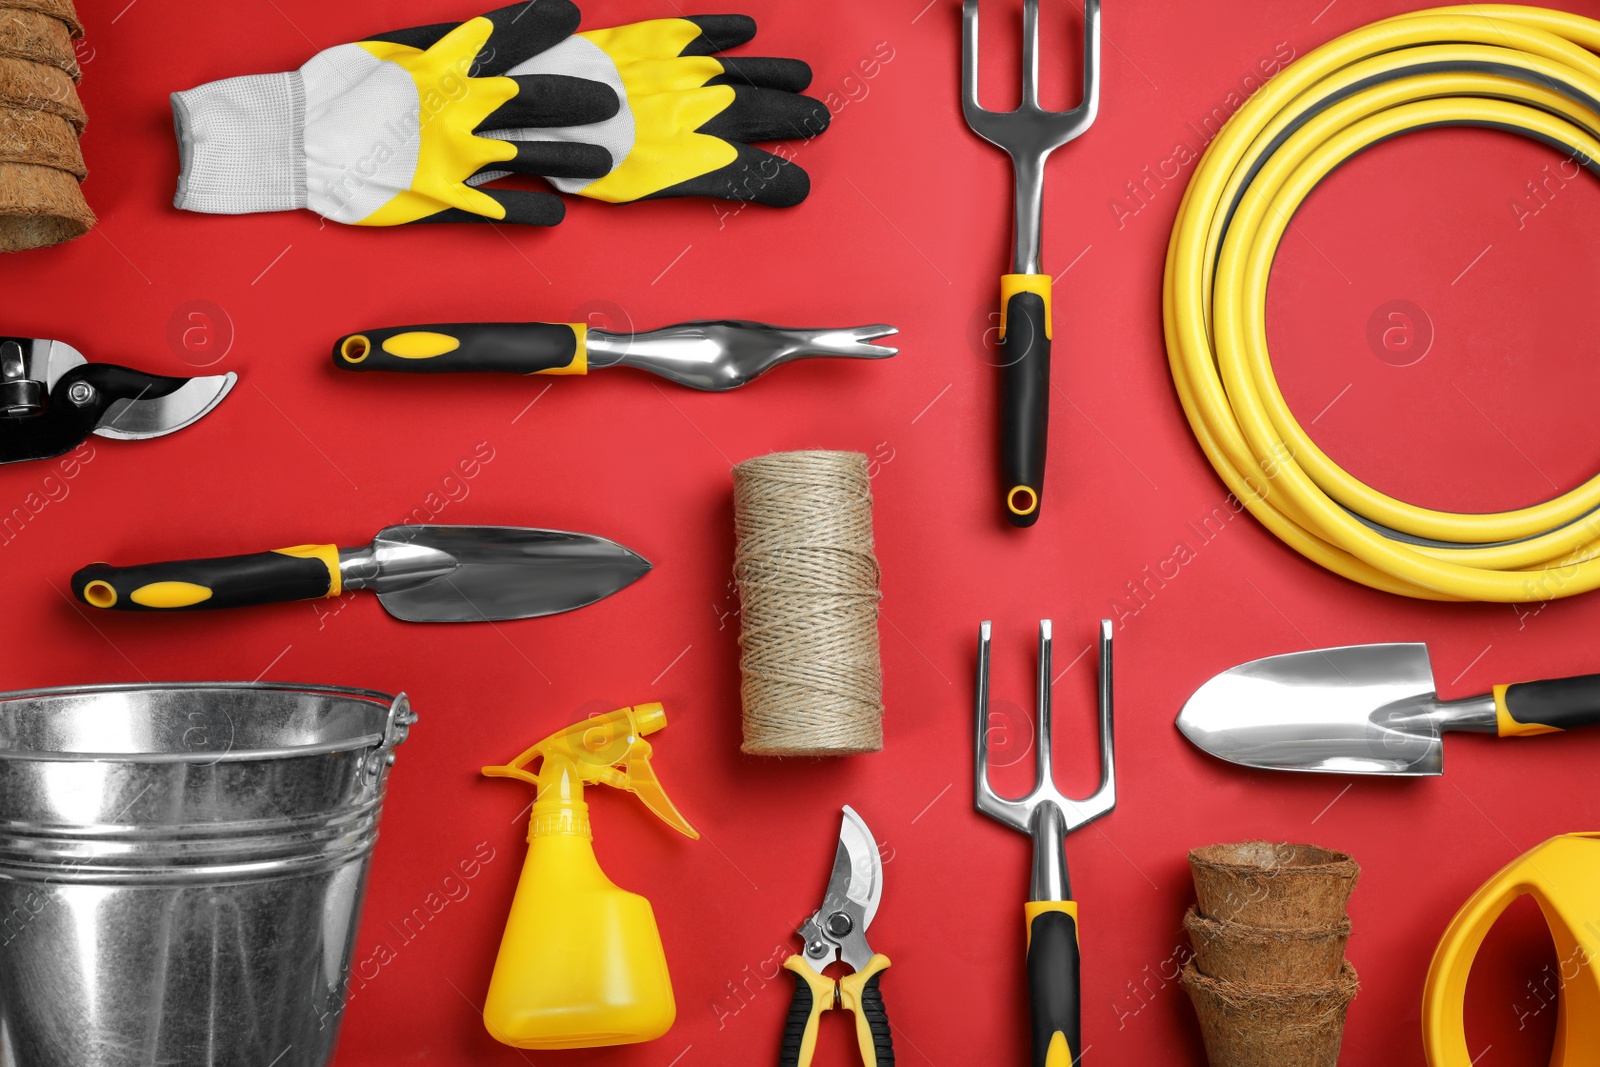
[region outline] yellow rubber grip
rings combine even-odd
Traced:
[[[1078,917],[1078,901],[1030,901],[1025,904],[1025,920],[1028,932],[1030,945],[1034,919],[1039,915],[1048,912],[1060,912],[1069,915],[1073,920],[1076,929]]]
[[[1496,710],[1497,732],[1499,737],[1531,736],[1555,732],[1562,732],[1562,728],[1534,722],[1522,722],[1512,716],[1506,702],[1505,694],[1510,685],[1500,684],[1493,687],[1493,696]]]
[[[1007,310],[1012,296],[1025,292],[1037,294],[1043,299],[1045,313],[1045,333],[1047,339],[1053,339],[1053,325],[1051,305],[1051,276],[1043,274],[1006,274],[1001,277],[1001,309],[998,338],[1003,340],[1006,334]]]
[[[841,978],[838,983],[840,1004],[854,1014],[859,1048],[864,1067],[878,1067],[877,1046],[869,1017],[864,1009],[863,994],[868,981],[889,967],[890,960],[881,954],[875,954],[862,970]],[[884,1023],[887,1028],[886,1017]]]
[[[325,596],[327,598],[339,597],[342,593],[342,578],[339,563],[339,548],[333,544],[309,544],[272,550],[279,554],[301,558],[310,558],[319,559],[329,571],[329,590]]]
[[[833,1008],[836,988],[834,981],[818,974],[802,956],[792,954],[784,961],[783,968],[794,973],[809,987],[811,995],[810,1009],[803,1030],[797,1059],[785,1067],[809,1067],[815,1051],[819,1021],[822,1013]]]
[[[570,362],[563,366],[545,369],[533,372],[542,375],[586,375],[588,369],[586,343],[588,327],[585,323],[568,323],[567,325],[573,331],[575,344],[574,354]]]

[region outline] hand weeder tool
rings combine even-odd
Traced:
[[[1015,215],[1012,272],[1001,278],[1000,354],[1003,366],[1001,430],[1001,467],[1005,514],[1014,527],[1032,526],[1037,520],[1042,497],[1046,457],[1052,324],[1050,276],[1040,271],[1044,166],[1049,153],[1083,133],[1095,120],[1099,103],[1100,0],[1084,0],[1083,98],[1077,107],[1062,113],[1041,108],[1038,90],[1038,0],[1023,1],[1023,79],[1021,104],[1011,112],[992,112],[980,106],[978,88],[978,0],[965,0],[962,68],[964,117],[972,131],[1011,155],[1015,179]]]
[[[1115,805],[1112,674],[1112,632],[1110,620],[1101,620],[1099,640],[1099,718],[1101,749],[1101,778],[1094,795],[1082,801],[1065,798],[1053,783],[1051,743],[1052,623],[1048,619],[1040,623],[1038,682],[1037,775],[1034,789],[1025,797],[1010,800],[997,795],[988,780],[988,701],[991,625],[987,620],[980,625],[975,722],[975,798],[977,810],[1015,829],[1032,835],[1033,859],[1029,902],[1024,906],[1027,925],[1027,963],[1034,1067],[1071,1067],[1082,1054],[1080,1011],[1078,906],[1072,895],[1064,845],[1065,835],[1110,812]]]
[[[305,545],[246,555],[121,567],[96,562],[73,575],[72,590],[81,601],[95,608],[140,611],[224,608],[337,596],[356,590],[371,590],[391,616],[413,622],[501,621],[553,614],[592,604],[629,585],[651,569],[651,563],[619,544],[593,535],[514,527],[407,525],[382,529],[370,545],[343,549],[334,544]]]
[[[881,973],[891,965],[887,957],[873,953],[864,935],[876,915],[882,891],[882,861],[875,841],[861,817],[850,806],[845,806],[833,867],[821,906],[797,930],[805,945],[803,953],[789,956],[782,965],[797,977],[781,1048],[780,1067],[808,1067],[813,1057],[821,1014],[841,1005],[854,1014],[863,1067],[894,1067],[892,1034],[878,984]],[[822,973],[834,960],[841,960],[853,972],[835,981]]]
[[[333,364],[347,370],[376,370],[427,373],[482,371],[522,374],[584,374],[593,369],[622,366],[648,371],[678,384],[705,391],[727,391],[744,385],[777,365],[797,359],[819,357],[877,359],[896,355],[898,349],[867,343],[898,332],[894,326],[877,325],[849,328],[787,328],[740,320],[695,321],[639,333],[613,333],[576,324],[546,323],[489,323],[410,326],[369,330],[343,337],[334,344]]]
[[[234,373],[192,378],[156,376],[113,364],[90,363],[75,348],[60,341],[0,336],[0,463],[51,458],[72,451],[92,433],[107,438],[134,440],[161,436],[191,425],[213,409],[237,381]]]

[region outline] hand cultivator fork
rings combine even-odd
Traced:
[[[1085,800],[1071,800],[1061,793],[1053,781],[1051,742],[1052,623],[1048,619],[1040,623],[1038,682],[1037,778],[1033,790],[1023,798],[1003,799],[993,789],[988,780],[988,701],[991,623],[981,622],[975,708],[975,798],[977,810],[1033,838],[1033,861],[1029,900],[1025,907],[1028,934],[1027,955],[1034,1067],[1071,1067],[1082,1054],[1080,1014],[1078,907],[1072,895],[1064,844],[1067,834],[1110,812],[1115,805],[1112,674],[1112,632],[1110,620],[1101,620],[1099,639],[1099,725],[1101,749],[1101,778],[1095,793]]]
[[[1094,122],[1099,105],[1100,0],[1084,0],[1083,95],[1078,107],[1062,113],[1040,107],[1038,88],[1038,0],[1023,1],[1023,80],[1021,104],[1011,112],[988,111],[980,105],[978,93],[978,1],[965,0],[962,71],[964,116],[971,130],[1011,155],[1015,178],[1015,216],[1012,272],[1001,278],[1000,352],[1003,368],[1001,435],[1001,467],[1005,514],[1014,527],[1032,526],[1037,520],[1042,497],[1046,456],[1052,324],[1050,307],[1051,278],[1040,269],[1044,166],[1049,153],[1083,133]]]

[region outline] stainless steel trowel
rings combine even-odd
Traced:
[[[1437,696],[1427,649],[1421,642],[1350,646],[1277,655],[1245,663],[1213,677],[1189,698],[1176,722],[1191,742],[1212,755],[1235,763],[1263,769],[1358,774],[1435,775],[1442,773],[1442,732],[1458,731],[1520,736],[1600,724],[1600,674],[1495,686],[1491,694],[1445,701]]]

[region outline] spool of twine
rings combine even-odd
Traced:
[[[866,456],[855,452],[799,451],[757,457],[734,467],[736,546],[734,573],[741,602],[741,655],[744,753],[759,755],[840,755],[876,751],[882,748],[882,687],[878,636],[879,568],[873,552],[871,498]]]

